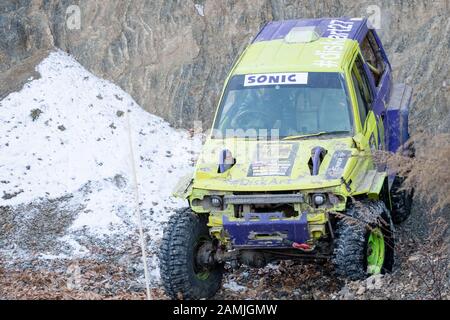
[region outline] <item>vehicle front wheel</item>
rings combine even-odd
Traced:
[[[207,217],[197,215],[188,208],[184,208],[176,212],[170,219],[166,228],[165,228],[160,251],[160,271],[162,283],[166,293],[171,299],[195,299],[208,298],[214,295],[220,287],[223,273],[223,265],[212,262],[212,256],[214,252],[214,247],[210,238],[207,225]]]
[[[363,201],[357,206],[353,205],[348,209],[345,217],[338,221],[336,229],[336,238],[334,244],[334,251],[333,262],[336,274],[347,278],[351,280],[356,280],[363,279],[368,275],[390,272],[392,269],[394,261],[394,226],[389,212],[383,201]]]

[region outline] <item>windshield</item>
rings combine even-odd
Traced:
[[[345,88],[343,75],[335,72],[305,72],[301,73],[281,73],[242,75],[233,76],[230,80],[221,102],[214,126],[214,132],[213,137],[247,137],[257,135],[283,138],[299,136],[298,138],[314,135],[335,134],[346,134],[352,131],[351,113]]]

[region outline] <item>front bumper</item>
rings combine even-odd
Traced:
[[[230,220],[225,214],[223,217],[223,226],[229,237],[234,248],[290,248],[289,242],[306,243],[309,239],[307,213],[302,213],[297,217],[289,218],[285,218],[281,212],[274,212],[268,213],[246,213],[242,219],[237,220]]]

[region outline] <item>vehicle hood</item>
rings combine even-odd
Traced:
[[[236,138],[228,139],[209,139],[205,144],[198,160],[194,176],[194,188],[223,191],[275,191],[312,189],[334,187],[342,184],[341,178],[346,179],[353,169],[357,161],[352,155],[357,151],[354,147],[354,140],[350,137],[345,138],[323,139],[308,139],[285,141],[266,141],[248,140]],[[219,158],[223,150],[229,150],[236,163],[224,173],[219,173]],[[320,158],[317,175],[312,174],[313,159],[313,151],[317,146],[323,149]]]

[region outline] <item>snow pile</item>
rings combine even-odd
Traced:
[[[82,230],[100,237],[120,232],[125,236],[135,231],[135,214],[136,204],[132,157],[134,153],[139,198],[149,237],[150,245],[156,245],[161,236],[161,223],[167,220],[173,209],[186,204],[171,195],[176,184],[181,177],[192,172],[194,159],[201,144],[200,139],[190,138],[187,132],[174,129],[162,119],[146,112],[126,93],[116,85],[96,77],[87,71],[69,55],[59,51],[51,53],[37,68],[42,78],[29,82],[20,92],[12,93],[0,102],[0,206],[14,208],[22,205],[71,195],[67,205],[77,209],[71,222],[61,239],[75,247],[73,235]]]

